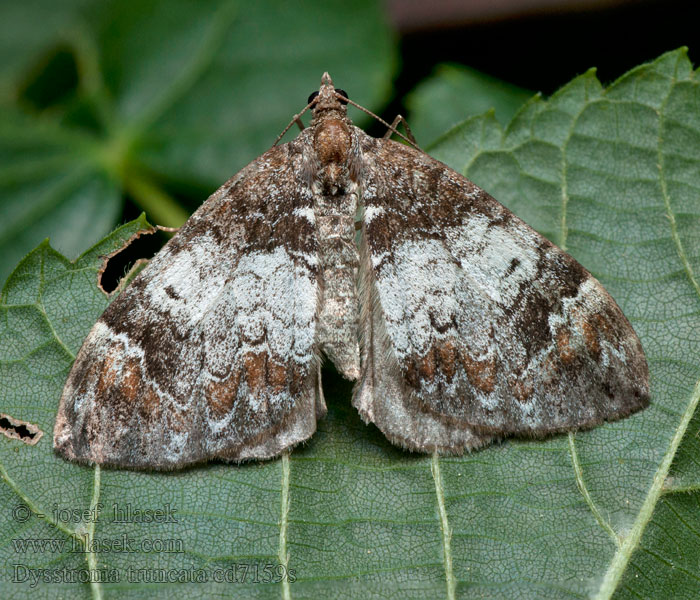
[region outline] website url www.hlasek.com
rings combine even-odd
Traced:
[[[80,538],[72,537],[68,539],[62,538],[15,538],[11,540],[14,551],[21,554],[30,553],[36,554],[74,552],[93,552],[100,553],[104,552],[125,553],[151,552],[162,553],[184,553],[183,540],[175,538],[155,538],[135,539],[124,534],[113,538],[91,538],[87,536]]]

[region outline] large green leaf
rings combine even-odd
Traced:
[[[213,464],[173,473],[137,473],[72,465],[52,454],[51,435],[60,390],[82,339],[108,301],[94,285],[102,257],[146,222],[129,223],[72,263],[43,243],[19,265],[4,287],[0,309],[0,371],[3,413],[38,425],[46,434],[36,446],[0,438],[0,517],[3,521],[1,595],[20,598],[90,597],[401,598],[698,598],[700,466],[698,432],[700,299],[698,280],[700,228],[700,109],[698,80],[682,50],[635,69],[604,90],[591,72],[576,79],[547,101],[535,99],[524,107],[505,131],[491,115],[470,119],[444,137],[431,152],[468,175],[578,259],[606,285],[635,326],[646,350],[652,375],[653,404],[641,414],[588,431],[541,440],[510,440],[461,458],[422,457],[394,449],[375,428],[363,425],[350,405],[350,386],[329,375],[324,382],[330,412],[311,441],[280,460],[238,466]],[[213,582],[217,569],[259,565],[261,578],[266,564],[293,570],[294,582],[253,583],[250,569],[245,584]],[[83,531],[89,540],[133,540],[128,552],[75,542],[77,550],[20,548],[28,540],[47,539],[66,544]],[[92,570],[121,580],[101,583],[11,582],[43,568],[55,578]],[[170,509],[170,523],[118,523],[112,509]],[[208,582],[161,585],[128,582],[130,576],[208,577]],[[81,510],[102,505],[98,519],[77,524],[57,517],[54,508]],[[173,545],[174,552],[148,551],[144,543]]]
[[[406,98],[405,102],[408,112],[409,124],[417,140],[424,144],[432,142],[448,129],[470,116],[479,115],[493,108],[499,122],[507,124],[523,104],[532,96],[533,93],[465,66],[452,64],[440,64],[428,78],[421,82]]]
[[[320,82],[321,75],[328,70],[341,87],[373,109],[387,94],[395,50],[392,37],[377,0],[314,2],[210,0],[73,0],[59,3],[47,0],[0,3],[0,125],[0,283],[22,256],[49,235],[55,247],[72,258],[87,246],[98,241],[118,223],[126,193],[162,225],[180,226],[193,206],[252,158],[267,149]],[[185,209],[171,195],[194,201]]]

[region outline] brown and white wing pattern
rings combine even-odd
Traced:
[[[237,461],[271,457],[311,436],[325,408],[320,389],[319,366],[314,347],[319,292],[316,236],[309,183],[297,178],[303,169],[304,135],[295,141],[273,149],[257,159],[213,194],[118,298],[109,306],[89,334],[78,354],[62,396],[54,433],[54,448],[69,459],[137,468],[174,468],[216,457]]]
[[[393,441],[414,450],[459,452],[484,444],[490,437],[512,434],[539,436],[551,432],[590,427],[603,421],[621,418],[645,407],[649,400],[648,369],[640,342],[626,318],[602,285],[573,258],[546,240],[487,194],[447,166],[405,145],[360,134],[362,140],[364,217],[361,250],[361,295],[367,308],[362,315],[363,374],[353,400],[365,420],[372,421]]]

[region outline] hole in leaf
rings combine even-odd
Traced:
[[[135,275],[162,247],[168,239],[168,235],[159,229],[140,232],[125,244],[121,249],[109,256],[106,260],[99,277],[99,285],[105,293],[110,294],[130,281]]]
[[[37,426],[30,423],[14,419],[8,415],[0,413],[0,431],[6,436],[12,439],[16,439],[30,445],[34,445],[40,440],[43,435],[43,431]]]

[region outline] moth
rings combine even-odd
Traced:
[[[509,435],[532,437],[585,428],[630,415],[649,404],[649,373],[642,346],[626,317],[600,283],[582,266],[457,172],[409,145],[372,137],[353,125],[347,114],[348,94],[335,88],[327,72],[317,93],[310,98],[311,122],[294,140],[271,148],[218,189],[102,314],[81,347],[62,394],[54,432],[54,448],[67,459],[132,468],[173,469],[215,458],[236,462],[272,458],[310,438],[326,411],[320,373],[323,356],[355,384],[352,401],[365,422],[375,424],[392,443],[415,452],[460,454]]]

